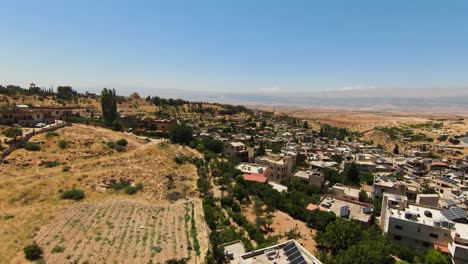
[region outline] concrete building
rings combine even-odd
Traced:
[[[66,116],[73,114],[75,107],[51,106],[39,106],[17,105],[13,105],[15,106],[0,110],[0,117],[3,119],[10,119],[15,123],[20,125],[24,127],[33,127],[40,123],[47,124],[51,124],[55,122],[55,120],[62,120]]]
[[[249,154],[247,149],[244,143],[240,142],[226,142],[224,145],[223,150],[223,154],[228,157],[231,158],[237,158],[242,162],[248,162],[249,160]]]
[[[256,163],[270,167],[267,174],[267,178],[272,180],[279,181],[290,181],[291,172],[293,165],[293,161],[291,157],[277,154],[269,154],[268,156],[258,157],[255,160]]]
[[[352,200],[358,201],[359,199],[360,188],[351,186],[344,185],[339,183],[336,183],[336,184],[332,186],[331,191],[335,196],[344,198]]]
[[[417,187],[409,185],[403,181],[396,180],[398,178],[381,175],[376,175],[374,179],[373,189],[372,196],[373,199],[377,199],[382,198],[384,193],[388,193],[397,194],[405,196],[414,201],[416,198],[417,191]]]
[[[353,219],[359,221],[363,226],[367,226],[371,224],[372,220],[372,215],[373,207],[371,204],[359,202],[354,200],[329,195],[325,195],[319,203],[320,211],[325,209],[330,212],[335,212],[336,216],[345,219]],[[309,205],[308,208],[309,210],[315,207]]]
[[[236,166],[236,169],[238,169],[243,172],[243,176],[245,180],[249,181],[253,181],[262,183],[266,183],[267,181],[267,174],[269,169],[268,166],[263,166],[258,164],[252,163],[241,163]]]
[[[295,173],[293,175],[293,179],[301,180],[301,181],[305,182],[310,185],[316,186],[320,188],[322,188],[325,179],[324,178],[324,174],[319,171],[320,170],[314,169],[316,170],[299,170]]]
[[[462,208],[454,208],[442,210],[432,207],[408,203],[407,197],[398,195],[385,193],[383,199],[381,217],[380,223],[383,230],[388,236],[398,242],[412,247],[433,248],[442,251],[451,255],[452,259],[455,264],[464,263],[468,263],[468,221],[466,213]]]

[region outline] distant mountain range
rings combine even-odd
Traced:
[[[348,109],[370,111],[409,111],[435,113],[468,114],[468,87],[460,88],[426,88],[414,89],[366,88],[362,89],[348,88],[337,90],[333,90],[313,92],[290,92],[282,90],[275,91],[241,92],[223,92],[203,91],[199,92],[186,90],[170,89],[135,89],[142,95],[155,95],[168,98],[178,98],[197,101],[201,101],[236,104],[251,105],[284,106],[306,108],[323,108]],[[118,89],[119,95],[122,91]]]

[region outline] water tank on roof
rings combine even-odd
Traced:
[[[432,216],[432,212],[428,210],[426,210],[425,212],[424,210],[424,215],[427,217],[431,218]]]
[[[412,216],[411,212],[405,212],[405,218],[407,219],[411,219],[412,217]]]

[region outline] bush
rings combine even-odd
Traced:
[[[107,147],[117,150],[119,152],[120,152],[124,151],[127,144],[128,144],[127,140],[123,139],[121,139],[115,142],[114,141],[110,141],[106,142]]]
[[[137,193],[137,192],[143,188],[143,185],[140,183],[138,183],[134,186],[129,186],[125,187],[125,193],[129,195],[133,195]]]
[[[37,151],[41,150],[41,148],[40,144],[33,142],[27,142],[24,144],[24,148],[29,151]]]
[[[1,121],[1,124],[6,126],[10,126],[14,124],[14,121],[10,119],[5,119]]]
[[[11,127],[3,131],[3,135],[7,136],[5,137],[16,139],[16,137],[22,136],[23,135],[22,130],[21,128]]]
[[[58,166],[60,163],[56,161],[45,161],[47,162],[44,162],[40,165],[47,167],[45,168],[50,168]]]
[[[59,140],[58,143],[57,143],[60,149],[64,149],[68,147],[68,142],[64,140]]]
[[[124,147],[120,145],[116,145],[114,149],[119,152],[121,152],[125,150],[125,147]]]
[[[54,131],[49,131],[51,132],[47,132],[45,136],[46,138],[57,137],[60,135],[58,133]]]
[[[65,249],[64,247],[57,245],[51,250],[51,253],[60,253],[64,251]]]
[[[82,190],[73,188],[74,189],[67,190],[62,193],[60,197],[63,199],[69,199],[76,200],[74,201],[80,200],[84,198],[84,193]]]
[[[128,145],[128,141],[127,140],[122,138],[115,142],[116,145],[124,147]]]
[[[62,172],[68,172],[69,171],[71,167],[67,165],[66,165],[62,167]]]
[[[30,260],[31,261],[37,260],[41,258],[42,258],[43,250],[35,243],[24,248],[23,251],[25,255],[26,259]]]
[[[106,141],[106,146],[112,149],[115,149],[116,145],[113,141],[108,141],[107,143]]]

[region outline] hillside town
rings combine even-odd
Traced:
[[[352,245],[367,247],[374,242],[379,256],[374,255],[372,250],[366,251],[373,263],[400,263],[421,261],[429,254],[445,257],[455,264],[468,263],[468,159],[466,142],[468,131],[459,134],[443,129],[446,123],[467,121],[433,120],[420,125],[441,135],[437,140],[415,139],[413,133],[398,134],[390,149],[362,139],[362,133],[324,123],[317,124],[282,113],[237,106],[140,96],[120,97],[106,88],[101,95],[76,93],[71,87],[61,88],[56,92],[38,89],[32,83],[30,88],[23,91],[13,87],[0,87],[3,102],[0,114],[3,133],[2,150],[9,154],[8,148],[17,148],[25,130],[33,135],[58,124],[82,125],[100,127],[122,134],[130,134],[150,140],[164,140],[196,150],[203,157],[194,161],[198,173],[197,190],[201,199],[210,243],[206,262],[211,263],[351,263],[344,260],[356,254]],[[45,99],[54,96],[54,104],[19,103],[6,99],[14,91],[21,91],[25,96]],[[349,238],[349,245],[343,245],[342,238],[329,238],[342,229],[360,236]],[[186,164],[191,158],[181,155],[175,158],[176,164]],[[152,111],[141,111],[143,105]],[[106,106],[107,98],[112,102]]]

